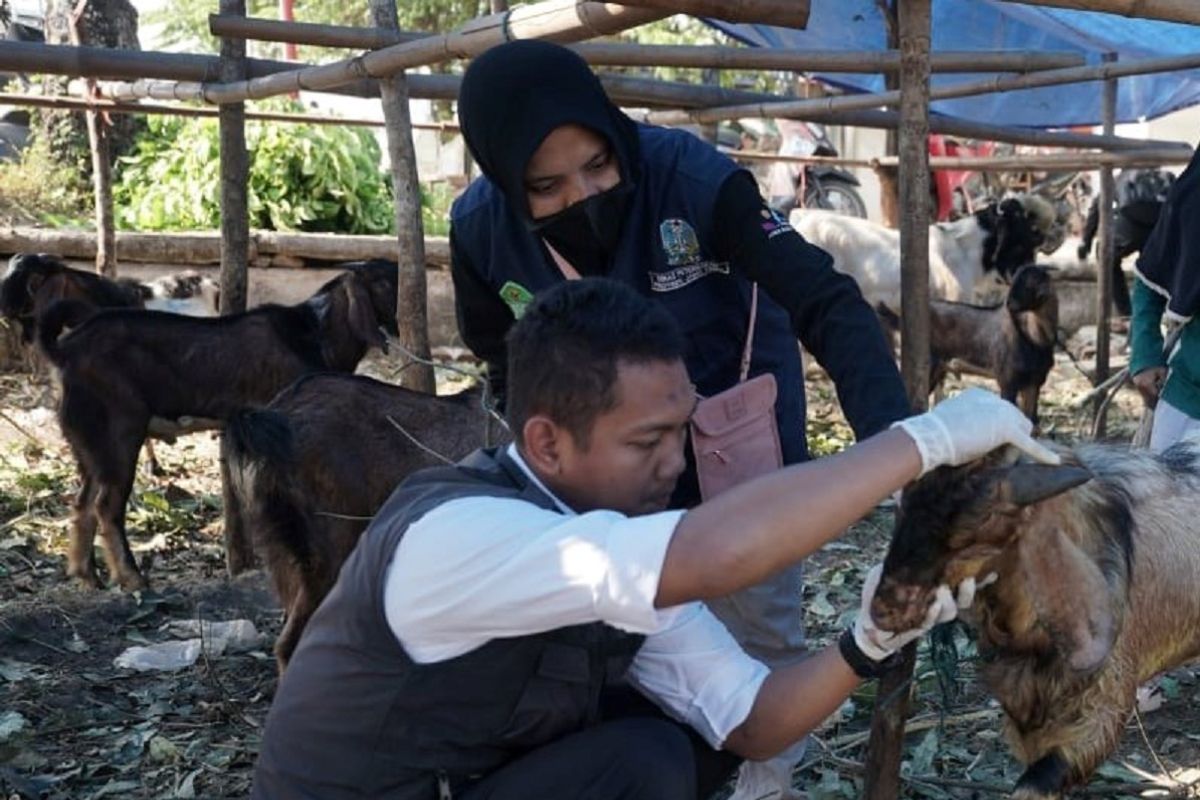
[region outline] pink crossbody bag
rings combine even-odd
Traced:
[[[751,360],[752,344],[757,309],[758,287],[754,284],[747,336],[740,366],[739,383],[713,396],[700,400],[691,419],[691,437],[702,501],[707,500],[734,486],[782,467],[782,452],[775,410],[777,386],[774,376],[768,372],[747,380]]]
[[[773,374],[765,373],[747,381],[751,362],[752,346],[757,311],[758,287],[756,282],[753,286],[748,328],[740,366],[738,383],[725,391],[699,401],[690,421],[691,441],[696,462],[698,481],[702,500],[708,500],[736,485],[782,467],[782,452],[775,411],[777,385]],[[579,279],[579,273],[547,241],[546,247],[567,279]]]

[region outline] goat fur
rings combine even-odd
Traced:
[[[1057,342],[1058,300],[1049,272],[1045,267],[1027,265],[1016,272],[1003,305],[979,306],[936,300],[930,302],[930,391],[937,390],[951,370],[992,377],[996,380],[1002,397],[1016,404],[1037,425],[1039,393],[1054,363],[1054,348]],[[880,305],[876,310],[885,329],[893,335],[899,331],[900,319],[890,308]]]
[[[1005,200],[956,221],[932,225],[929,231],[930,289],[934,297],[966,302],[1009,280],[1019,267],[1034,261],[1037,247],[1043,239],[1039,215],[1027,213],[1026,206],[1037,206],[1025,198]],[[868,302],[874,307],[881,303],[893,309],[901,308],[899,232],[879,224],[826,211],[804,209],[792,211],[790,223],[806,240],[828,252],[834,259],[834,268],[854,278]]]
[[[1007,734],[1015,754],[1028,767],[1014,790],[1014,798],[1058,798],[1071,786],[1083,784],[1115,748],[1136,701],[1137,686],[1156,674],[1200,656],[1200,533],[1200,446],[1186,439],[1160,454],[1109,444],[1084,444],[1060,450],[1063,466],[1034,465],[1021,460],[1010,447],[966,466],[936,470],[906,490],[871,615],[886,630],[902,630],[925,611],[936,586],[997,573],[998,581],[980,591],[968,619],[978,632],[985,682],[1005,709]]]
[[[264,305],[247,312],[213,319],[142,310],[99,310],[69,300],[52,305],[38,321],[38,345],[57,371],[62,389],[58,421],[78,463],[82,486],[75,500],[67,572],[87,584],[99,586],[92,544],[98,524],[103,536],[109,573],[127,590],[146,586],[125,538],[124,511],[132,486],[136,454],[154,417],[167,420],[224,419],[243,407],[267,404],[280,390],[305,373],[317,371],[352,371],[369,347],[386,345],[381,327],[396,333],[396,263],[379,261],[357,265],[325,284],[309,300],[294,306]],[[63,326],[74,328],[59,339]]]
[[[420,393],[360,376],[320,374],[305,376],[281,392],[266,409],[237,411],[229,420],[221,447],[230,478],[226,495],[226,528],[253,530],[256,549],[263,553],[287,619],[274,649],[282,673],[311,614],[332,587],[342,564],[375,513],[403,479],[418,469],[439,465],[442,458],[454,462],[476,449],[506,437],[485,408],[480,388],[442,397]]]

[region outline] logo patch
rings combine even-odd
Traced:
[[[694,230],[686,220],[675,218],[670,218],[663,221],[660,225],[660,235],[663,249],[667,257],[668,265],[675,267],[696,262],[700,259],[700,247],[698,239]]]
[[[508,306],[516,319],[520,319],[534,298],[533,294],[523,286],[513,281],[507,281],[499,290],[500,297]]]
[[[793,230],[787,218],[776,209],[764,206],[760,212],[762,217],[761,226],[768,239],[772,239],[778,235]]]

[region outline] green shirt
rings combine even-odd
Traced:
[[[1170,359],[1163,352],[1164,339],[1161,326],[1167,299],[1148,287],[1141,279],[1136,279],[1132,299],[1130,375],[1135,375],[1149,368],[1168,365],[1170,369],[1161,397],[1189,417],[1200,419],[1200,330],[1193,319],[1186,324],[1174,354]]]

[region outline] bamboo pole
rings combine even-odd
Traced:
[[[111,151],[108,124],[96,110],[87,110],[85,115],[92,169],[95,225],[98,233],[98,242],[95,260],[96,273],[112,278],[116,276],[117,264],[114,203],[112,193]],[[85,10],[87,0],[82,0],[68,15],[68,36],[72,45],[80,46],[82,41],[79,26],[81,17]],[[95,94],[95,80],[88,79],[84,90],[89,97]]]
[[[966,170],[984,172],[999,172],[1019,170],[1078,171],[1096,169],[1105,166],[1120,168],[1161,166],[1187,163],[1190,159],[1188,153],[1181,149],[1170,148],[1140,151],[1068,153],[1039,153],[1014,156],[930,156],[929,163],[931,171],[948,170]],[[895,155],[863,159],[816,156],[790,156],[764,152],[763,151],[725,151],[734,161],[775,162],[862,168],[896,168],[899,162]]]
[[[355,261],[376,258],[397,260],[397,239],[393,236],[342,235],[268,231],[251,231],[249,242],[249,254],[254,261],[268,261],[274,256],[333,262]],[[123,261],[144,263],[183,264],[198,266],[219,264],[221,257],[221,236],[220,232],[148,233],[119,231],[117,235],[117,247]],[[46,252],[66,258],[92,259],[97,251],[97,236],[91,231],[16,227],[0,229],[0,252],[7,255],[22,252]],[[426,268],[444,269],[449,267],[449,246],[446,237],[427,237],[423,245]]]
[[[930,219],[928,154],[929,116],[929,54],[931,38],[931,0],[905,0],[898,7],[899,36],[903,65],[900,75],[899,180],[900,220],[902,335],[902,372],[913,411],[927,408],[930,349],[929,250],[928,228]],[[901,664],[879,679],[867,753],[864,796],[868,800],[895,800],[898,794],[904,730],[910,699],[910,684],[916,659],[916,642],[904,647]]]
[[[1110,333],[1109,326],[1112,289],[1112,276],[1110,265],[1115,256],[1115,241],[1112,214],[1115,207],[1115,184],[1112,165],[1104,165],[1100,171],[1099,224],[1099,257],[1097,261],[1096,358],[1093,380],[1095,384],[1101,383],[1108,377],[1110,369]],[[1107,134],[1112,133],[1115,128],[1118,93],[1117,80],[1111,79],[1105,82],[1102,98],[1103,131]],[[1107,404],[1104,397],[1097,397],[1093,429],[1095,438],[1100,439],[1104,437],[1106,429],[1106,412]],[[1104,62],[1114,62],[1117,57],[1115,53],[1106,53],[1103,57]]]
[[[243,103],[224,104],[219,111],[220,168],[221,294],[220,311],[222,315],[246,311],[248,287],[249,233],[248,191],[249,159],[245,136],[245,109]],[[244,40],[222,39],[220,51],[222,80],[233,81],[244,77],[246,49]],[[220,0],[220,9],[227,14],[246,14],[246,0]]]
[[[1200,54],[1185,55],[1062,69],[1047,70],[1020,75],[1001,75],[935,88],[930,93],[930,100],[934,101],[1003,92],[1198,68],[1200,64]],[[721,108],[712,108],[693,111],[654,112],[649,115],[649,122],[666,125],[700,124],[747,117],[791,117],[815,110],[835,111],[868,109],[898,104],[901,92],[893,91],[845,95],[817,99],[743,104]]]
[[[700,17],[711,17],[734,23],[756,23],[800,29],[807,28],[810,11],[810,0],[621,0],[625,5],[664,12],[664,15],[682,13]]]
[[[382,106],[386,124],[388,156],[393,179],[394,210],[398,243],[397,324],[400,343],[407,353],[416,357],[399,376],[399,384],[413,390],[436,395],[435,375],[430,362],[430,348],[426,304],[427,292],[424,265],[421,193],[412,133],[406,77],[403,70],[379,79]],[[396,0],[370,0],[369,5],[372,20],[376,27],[394,32],[398,31]]]
[[[449,59],[473,57],[493,46],[515,39],[546,38],[567,42],[616,32],[668,16],[667,12],[584,0],[544,0],[534,4],[519,6],[507,12],[477,18],[450,32],[391,46],[349,59],[229,84],[208,84],[202,93],[207,101],[217,103],[233,102],[306,90],[324,90],[366,77],[381,77],[412,68],[441,62]]]
[[[1138,18],[1195,24],[1200,24],[1200,5],[1194,0],[1003,0],[1022,4],[1101,12]]]
[[[896,72],[899,68],[899,53],[874,51],[816,51],[803,49],[680,45],[646,45],[602,42],[577,44],[571,47],[591,65],[634,67],[666,66],[700,68],[777,70],[816,72],[863,73]],[[330,47],[376,49],[422,37],[420,33],[383,31],[377,28],[282,22],[277,20],[257,18],[242,19],[210,15],[209,30],[215,36],[238,36],[249,39]],[[1020,72],[1081,66],[1086,62],[1081,54],[1070,52],[1031,52],[996,50],[992,51],[947,51],[931,55],[931,70],[935,72]]]

